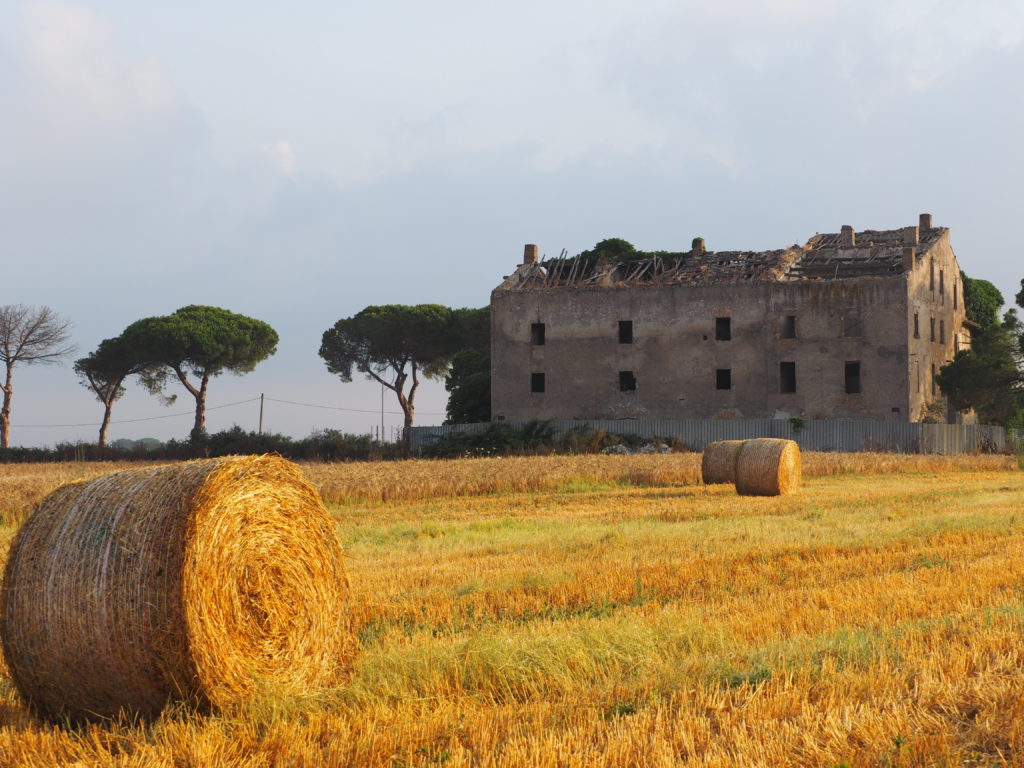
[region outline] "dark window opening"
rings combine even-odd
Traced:
[[[859,361],[847,361],[845,364],[845,390],[847,394],[861,394],[861,366]]]
[[[935,289],[935,268],[934,257],[930,261],[930,289],[933,293]]]
[[[716,390],[731,390],[731,369],[716,369]]]
[[[933,316],[930,320],[930,341],[933,342],[936,340],[935,327],[935,319]]]
[[[731,340],[731,317],[719,317],[715,319],[715,340]]]
[[[627,392],[636,390],[636,379],[632,371],[619,371],[619,387],[620,391]]]
[[[531,344],[538,346],[545,345],[545,323],[531,323]]]
[[[919,314],[915,312],[914,317],[914,338],[920,338],[919,318]]]
[[[545,392],[545,374],[542,372],[531,373],[531,393],[541,393]]]
[[[849,314],[844,316],[843,321],[843,337],[858,337],[862,336],[862,325],[860,316],[857,314]]]
[[[796,338],[796,316],[792,315],[787,315],[783,317],[781,336],[783,338],[791,339]]]
[[[939,326],[940,334],[940,343],[945,344],[945,331],[944,320],[940,320]]]
[[[631,344],[633,341],[633,325],[632,321],[619,321],[618,328],[619,344]]]
[[[939,283],[940,300],[943,304],[945,297],[944,288],[944,270],[939,270]]]
[[[796,369],[795,362],[780,362],[780,393],[796,393]]]

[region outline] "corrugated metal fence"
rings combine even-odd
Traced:
[[[716,440],[772,437],[796,440],[803,450],[841,452],[877,451],[911,453],[953,454],[980,451],[1002,451],[1007,449],[1008,439],[1024,445],[1024,430],[1011,430],[1010,436],[1003,427],[984,426],[862,421],[858,420],[800,421],[783,419],[745,420],[649,420],[624,419],[620,420],[552,420],[547,423],[558,436],[572,430],[590,432],[601,430],[612,433],[635,435],[648,439],[676,440],[695,451],[702,451],[707,444]],[[490,425],[486,423],[411,428],[411,448],[415,455],[425,446],[454,433],[480,433]],[[522,427],[525,423],[501,422],[514,427]]]

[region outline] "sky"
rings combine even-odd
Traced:
[[[47,305],[71,322],[78,353],[61,366],[16,367],[11,437],[14,446],[94,439],[103,408],[77,380],[69,364],[137,319],[207,303],[267,321],[281,334],[277,354],[243,377],[224,375],[210,382],[208,429],[257,428],[260,395],[264,393],[264,429],[300,437],[322,427],[364,434],[381,423],[381,387],[363,379],[343,384],[317,355],[323,331],[368,305],[432,303],[480,308],[521,259],[523,243],[538,243],[542,254],[577,253],[608,237],[621,237],[646,250],[685,250],[700,235],[710,250],[781,248],[845,225],[883,230],[915,224],[923,211],[948,228],[961,266],[971,276],[992,281],[1011,304],[1024,275],[1017,225],[1024,196],[1024,4],[1010,0],[526,0],[514,3],[311,0],[219,0],[93,0],[82,2],[3,0],[0,9],[0,304]],[[133,385],[115,408],[109,439],[188,436],[192,401],[184,389],[171,407]],[[417,397],[417,424],[441,423],[446,399],[442,381],[424,384]],[[383,403],[386,435],[402,421],[390,391]]]

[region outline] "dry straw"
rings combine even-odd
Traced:
[[[738,493],[742,495],[754,495],[775,496],[789,493],[800,487],[801,477],[801,459],[799,447],[795,441],[770,438],[759,438],[744,441],[737,456],[735,482]]]
[[[349,589],[341,548],[331,519],[315,490],[294,465],[276,456],[223,458],[126,471],[57,489],[20,530],[11,550],[3,583],[0,626],[7,665],[18,689],[34,710],[45,716],[76,720],[130,713],[153,717],[171,700],[185,701],[205,709],[243,701],[258,690],[297,695],[339,683],[350,665],[356,644],[348,621]]]
[[[726,440],[713,442],[707,445],[702,455],[701,470],[702,481],[706,484],[729,483],[735,483],[736,460],[740,449],[744,441],[740,440]]]

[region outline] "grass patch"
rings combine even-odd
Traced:
[[[405,464],[405,486],[386,472],[365,475],[379,496],[332,510],[347,551],[361,654],[346,686],[310,699],[265,694],[235,711],[201,715],[178,708],[152,724],[110,723],[67,731],[38,725],[24,710],[5,677],[0,684],[0,752],[11,765],[434,765],[503,768],[526,764],[621,768],[641,764],[781,765],[999,765],[1024,752],[1019,721],[1024,655],[1024,518],[1011,511],[1024,506],[1024,476],[1014,470],[945,473],[928,457],[809,457],[809,479],[798,495],[777,499],[744,499],[725,487],[667,484],[659,463],[612,463],[629,457],[600,457],[601,463],[533,463]],[[373,467],[317,467],[326,484]],[[535,490],[496,486],[498,474],[520,481],[534,471]],[[895,465],[903,475],[876,472]]]

